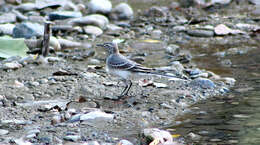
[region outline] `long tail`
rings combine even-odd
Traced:
[[[168,74],[170,73],[165,72],[152,68],[141,67],[139,66],[140,67],[135,67],[131,69],[132,71],[140,74],[149,75],[153,75],[165,77],[170,78],[174,78],[184,80],[188,80],[188,77],[186,76],[177,76],[173,74]]]

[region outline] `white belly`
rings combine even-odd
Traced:
[[[106,71],[110,74],[118,76],[122,78],[127,79],[131,76],[131,72],[122,70],[117,70],[106,68]]]

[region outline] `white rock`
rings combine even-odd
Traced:
[[[98,27],[89,25],[89,26],[84,27],[84,29],[85,33],[96,36],[101,36],[99,35],[103,34],[103,30]]]
[[[92,25],[100,27],[102,29],[106,29],[109,22],[108,18],[102,15],[98,14],[91,14],[93,15],[89,15],[84,17],[71,19],[69,22],[70,24],[75,25]]]
[[[121,3],[119,4],[113,9],[111,14],[111,18],[115,20],[124,20],[133,18],[134,13],[131,7],[126,3]]]
[[[118,144],[119,145],[132,145],[134,144],[127,140],[122,139],[124,140],[120,140]]]
[[[98,111],[92,111],[94,112],[90,112],[86,114],[81,115],[80,118],[81,121],[87,121],[85,120],[90,121],[95,121],[93,122],[100,121],[109,121],[113,120],[114,116],[113,114],[109,114],[104,112]]]
[[[8,130],[0,129],[0,135],[5,135],[9,133],[9,131]]]
[[[107,14],[111,12],[112,8],[112,3],[108,0],[91,0],[88,4],[88,9],[90,13],[100,13]]]
[[[0,32],[6,35],[12,35],[13,31],[13,30],[15,26],[14,24],[8,24],[10,23],[6,24],[1,24],[0,27]]]
[[[158,139],[161,144],[165,143],[166,142],[173,142],[173,139],[171,135],[168,131],[157,129],[159,128],[147,128],[149,129],[144,129],[143,132],[144,137],[147,138],[151,139],[152,138],[153,140]]]
[[[1,68],[6,69],[17,69],[22,67],[23,66],[19,63],[15,61],[16,62],[11,62],[3,64],[3,67]]]

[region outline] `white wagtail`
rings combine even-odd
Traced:
[[[163,74],[156,72],[156,69],[150,68],[145,67],[131,60],[130,60],[121,54],[119,52],[118,48],[117,43],[109,42],[106,43],[102,44],[97,44],[97,46],[99,46],[103,47],[107,50],[108,54],[107,58],[106,59],[106,71],[110,74],[117,76],[118,76],[122,79],[125,84],[125,87],[118,99],[120,99],[120,97],[127,96],[128,93],[132,85],[131,78],[131,76],[135,74],[144,75],[150,75],[148,74],[155,75],[160,75],[168,77],[174,77],[179,78],[175,76],[171,76]]]

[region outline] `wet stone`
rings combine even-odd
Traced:
[[[36,23],[24,22],[26,23],[17,24],[13,30],[13,37],[16,38],[26,38],[28,39],[35,36],[38,37],[38,36],[42,36],[44,32],[44,27],[41,25],[37,23]]]
[[[210,30],[187,30],[187,34],[192,35],[190,36],[203,37],[213,37],[214,36],[214,32]]]
[[[81,12],[67,11],[54,11],[56,12],[51,12],[48,16],[51,21],[56,20],[61,20],[71,18],[77,18],[82,17],[82,13]]]

